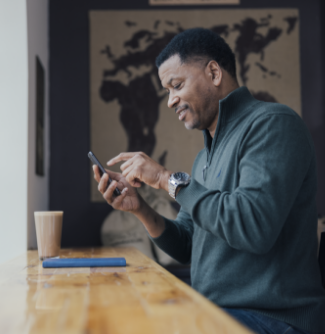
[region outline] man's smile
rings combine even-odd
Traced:
[[[188,108],[188,106],[183,106],[185,107],[180,107],[175,109],[175,111],[179,116],[179,120],[183,120],[185,118],[186,112]]]
[[[179,120],[182,121],[185,117],[186,116],[187,108],[183,109],[180,113],[179,111]]]

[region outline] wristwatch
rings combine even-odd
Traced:
[[[191,177],[190,175],[184,172],[176,172],[178,173],[173,173],[170,177],[168,181],[168,185],[169,195],[173,198],[175,199],[176,195],[176,191],[178,186],[186,186],[190,183]]]

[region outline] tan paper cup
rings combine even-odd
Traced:
[[[61,211],[45,211],[43,212],[34,212],[36,230],[37,240],[39,259],[43,260],[47,258],[57,257],[60,255],[61,237],[62,230],[63,212]]]

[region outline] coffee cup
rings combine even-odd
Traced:
[[[42,260],[49,258],[57,257],[60,255],[61,239],[62,228],[63,212],[61,211],[46,211],[42,212],[34,212],[37,240],[39,259]]]

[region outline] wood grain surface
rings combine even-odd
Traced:
[[[217,333],[242,334],[251,332],[239,324],[219,308],[153,261],[134,248],[92,248],[87,249],[61,249],[61,257],[126,257],[127,266],[123,268],[72,268],[44,269],[39,261],[37,251],[31,251],[7,263],[0,266],[0,333],[57,333],[61,334],[70,333],[86,334],[93,333],[125,334],[132,333],[147,334],[162,333],[166,334]]]

